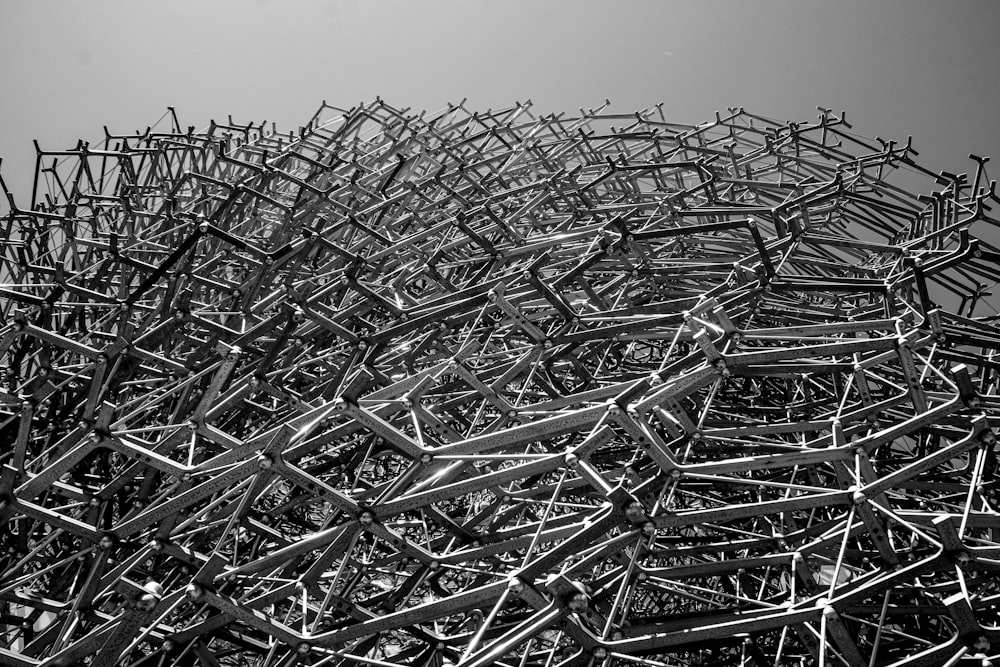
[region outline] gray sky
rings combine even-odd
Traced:
[[[0,0],[0,171],[18,195],[27,194],[34,162],[33,138],[49,149],[70,147],[78,138],[99,139],[104,124],[121,133],[151,125],[173,104],[183,124],[204,127],[210,118],[275,122],[294,129],[310,117],[323,99],[342,108],[379,95],[393,105],[433,111],[468,96],[468,108],[499,107],[530,98],[539,112],[573,110],[611,99],[615,110],[630,111],[663,102],[670,120],[695,123],[731,106],[787,120],[814,120],[817,105],[846,110],[858,133],[902,140],[912,133],[923,164],[934,170],[969,171],[968,152],[991,155],[1000,163],[998,50],[994,34],[1000,26],[1000,3],[990,0],[953,2],[916,0],[599,2],[594,0],[483,1],[151,0]]]

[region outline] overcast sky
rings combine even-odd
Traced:
[[[611,99],[615,110],[632,111],[662,102],[671,121],[697,123],[730,106],[789,120],[814,120],[817,105],[846,110],[858,133],[902,140],[912,134],[922,162],[933,170],[969,171],[968,152],[1000,156],[997,30],[1000,26],[1000,2],[898,0],[597,2],[593,0],[494,1],[382,0],[323,2],[316,0],[0,0],[0,172],[19,196],[28,192],[34,159],[33,138],[50,150],[101,137],[103,124],[122,133],[153,124],[173,104],[183,124],[204,127],[210,118],[275,122],[294,129],[310,117],[323,99],[342,108],[379,95],[395,106],[433,111],[467,96],[469,108],[499,107],[530,98],[540,112],[572,110]]]

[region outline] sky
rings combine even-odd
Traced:
[[[32,138],[46,149],[62,149],[102,137],[104,125],[118,133],[152,126],[172,104],[184,125],[206,126],[210,119],[276,123],[291,130],[307,121],[323,100],[343,108],[380,96],[394,106],[433,111],[468,97],[468,109],[498,108],[531,98],[538,113],[578,110],[611,99],[614,111],[627,112],[662,104],[669,121],[694,124],[736,105],[764,116],[797,121],[815,120],[818,106],[844,111],[858,134],[901,140],[912,134],[921,164],[935,171],[965,172],[973,169],[967,154],[992,155],[1000,164],[1000,132],[998,128],[1000,53],[993,34],[1000,25],[1000,2],[983,1],[869,0],[638,1],[556,0],[532,1],[370,0],[0,0],[0,171],[19,202],[27,203],[35,155]]]

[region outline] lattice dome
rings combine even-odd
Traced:
[[[0,665],[129,666],[428,665],[441,666],[938,665],[997,654],[1000,556],[996,448],[1000,332],[991,288],[1000,277],[995,193],[984,158],[973,158],[971,176],[928,171],[910,145],[861,138],[841,116],[823,109],[814,123],[781,123],[736,108],[696,127],[667,122],[659,107],[624,116],[599,108],[565,115],[535,114],[529,104],[477,113],[457,105],[431,116],[374,101],[345,111],[324,104],[306,126],[287,134],[261,123],[183,130],[171,111],[163,127],[40,155],[30,204],[10,196],[0,268],[0,363],[5,371],[0,402],[3,606]]]

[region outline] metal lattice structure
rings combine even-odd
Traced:
[[[3,221],[0,427],[3,534],[1,664],[105,667],[336,665],[590,666],[978,664],[997,650],[1000,558],[996,447],[1000,334],[989,288],[1000,276],[995,237],[997,198],[980,157],[973,176],[935,174],[916,164],[912,146],[858,138],[843,117],[824,110],[814,123],[781,123],[737,109],[697,127],[666,122],[658,108],[622,117],[597,108],[574,116],[533,115],[529,104],[477,114],[455,106],[431,118],[375,102],[344,111],[326,105],[296,134],[233,124],[145,131],[59,152],[40,151],[32,204],[11,209]],[[926,197],[892,183],[903,169],[931,186]]]

